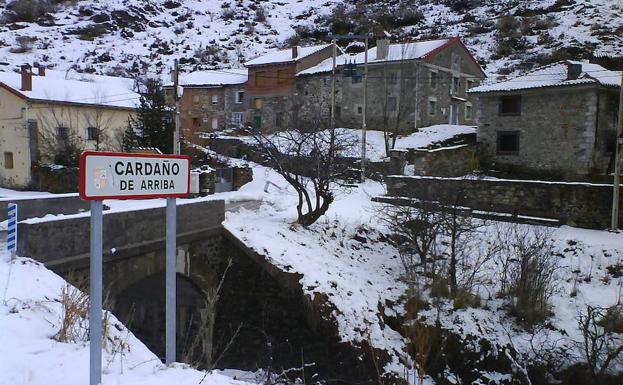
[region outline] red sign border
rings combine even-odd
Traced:
[[[83,151],[80,156],[79,161],[79,195],[82,200],[93,201],[111,199],[122,200],[166,198],[181,198],[186,197],[190,194],[191,184],[191,160],[190,156],[184,155],[154,154],[127,153],[115,152],[91,151]],[[187,185],[188,189],[186,193],[168,194],[125,195],[105,196],[90,197],[86,195],[86,157],[95,155],[98,156],[121,157],[158,158],[161,159],[184,159],[188,161],[188,180]]]

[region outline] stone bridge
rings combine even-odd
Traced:
[[[205,307],[205,295],[216,288],[231,259],[233,265],[227,271],[216,308],[214,347],[215,357],[219,357],[217,367],[251,370],[271,367],[275,369],[301,367],[301,361],[315,364],[305,369],[306,378],[317,373],[322,378],[339,378],[357,382],[372,378],[371,361],[361,359],[362,351],[339,341],[338,331],[330,315],[332,308],[321,298],[311,298],[303,293],[298,274],[286,273],[272,265],[262,256],[247,248],[221,225],[225,215],[225,203],[219,200],[206,201],[178,200],[177,221],[177,354],[178,360],[202,365],[199,336],[202,325],[200,310]],[[104,213],[104,271],[105,305],[153,351],[160,356],[164,357],[165,207],[117,212],[112,210]],[[88,212],[47,220],[38,219],[22,220],[18,226],[20,255],[32,257],[73,282],[86,282],[89,270],[90,219]]]

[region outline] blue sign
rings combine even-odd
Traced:
[[[17,238],[18,234],[17,232],[18,212],[18,208],[17,204],[9,203],[8,206],[8,216],[7,239],[7,250],[10,252],[15,254],[17,251]]]

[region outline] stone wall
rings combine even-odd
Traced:
[[[387,182],[387,195],[395,197],[409,197],[449,204],[456,204],[474,209],[528,216],[556,219],[565,224],[587,228],[604,229],[610,226],[612,195],[612,185],[574,182],[558,182],[480,179],[427,177],[389,176]],[[619,223],[623,223],[623,214]]]
[[[434,176],[440,176],[444,177],[465,175],[473,171],[473,159],[475,151],[475,145],[464,144],[451,147],[444,147],[436,149],[414,149],[409,151],[409,155],[410,163],[413,167],[413,175]]]
[[[0,199],[0,221],[6,220],[7,211],[3,208],[9,203],[18,203],[18,221],[30,218],[36,218],[43,217],[49,214],[55,215],[58,214],[74,214],[89,210],[89,202],[80,199],[77,194],[68,194],[64,195],[44,196],[33,198],[4,198]]]
[[[596,88],[585,87],[544,89],[521,92],[521,114],[503,117],[499,113],[499,99],[505,93],[479,94],[478,124],[479,126],[478,139],[481,144],[481,155],[483,166],[496,170],[557,176],[566,179],[579,178],[596,173],[605,173],[615,129],[613,117],[608,118],[612,97],[608,97]],[[497,148],[497,132],[519,131],[519,151],[515,154],[500,154]]]
[[[43,222],[21,222],[18,226],[19,233],[18,248],[20,256],[28,256],[45,263],[62,263],[64,259],[71,257],[84,260],[88,259],[90,240],[90,218],[87,214]],[[137,253],[137,249],[152,249],[161,247],[164,243],[165,235],[165,207],[142,210],[104,213],[103,219],[104,229],[103,240],[104,258],[120,258],[132,253]],[[199,234],[203,231],[219,228],[224,218],[224,202],[220,200],[183,204],[183,200],[178,200],[177,215],[177,235],[181,242],[185,235]]]

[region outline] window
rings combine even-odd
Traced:
[[[277,127],[281,127],[283,122],[283,113],[281,112],[277,112],[275,116],[275,126]]]
[[[520,115],[521,111],[521,95],[514,95],[512,96],[504,96],[500,97],[499,106],[499,115]]]
[[[429,98],[428,103],[428,114],[432,116],[436,115],[437,105],[437,100],[434,98]]]
[[[14,167],[13,152],[4,152],[4,168],[7,169],[13,169]]]
[[[277,72],[278,84],[288,84],[290,79],[288,78],[290,78],[288,70],[284,70],[278,70]]]
[[[263,100],[260,98],[256,98],[254,101],[254,105],[255,109],[261,109],[263,105]]]
[[[200,126],[200,122],[199,118],[192,118],[192,126],[195,128]]]
[[[456,94],[460,92],[460,77],[455,76],[454,75],[452,79],[451,94]]]
[[[394,85],[398,83],[398,74],[395,72],[389,72],[388,77],[388,83]]]
[[[193,103],[198,103],[200,102],[200,98],[199,95],[193,95],[192,99]]]
[[[433,70],[431,70],[430,73],[429,85],[431,89],[435,89],[437,88],[438,80],[438,72]]]
[[[497,153],[503,155],[517,155],[519,152],[519,131],[497,131]]]
[[[238,126],[242,126],[244,122],[244,113],[240,112],[233,112],[232,115],[232,122],[233,124]]]
[[[218,118],[214,117],[216,118],[212,118],[211,127],[213,130],[217,130],[218,128]]]
[[[235,95],[235,103],[238,104],[242,104],[244,100],[244,91],[237,91]]]
[[[219,99],[218,95],[212,95],[211,100],[212,105],[217,105],[219,100]]]
[[[98,138],[98,129],[95,127],[87,127],[87,139],[90,140],[97,140]]]
[[[356,105],[355,108],[355,110],[358,115],[362,115],[363,113],[363,106],[361,105]]]
[[[471,120],[473,115],[473,107],[471,103],[466,103],[465,106],[465,120]]]
[[[391,112],[395,112],[397,108],[397,98],[392,96],[391,96],[387,98],[387,111]]]
[[[69,130],[68,128],[63,126],[59,126],[58,128],[57,126],[57,138],[60,140],[68,140],[69,136]]]

